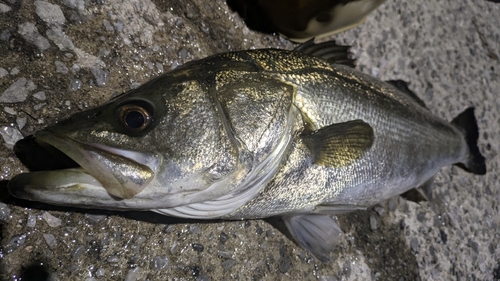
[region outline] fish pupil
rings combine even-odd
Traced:
[[[125,117],[125,122],[129,128],[138,129],[140,128],[144,125],[145,121],[145,117],[142,112],[136,111],[129,111]]]
[[[135,135],[146,130],[152,124],[154,116],[154,108],[150,103],[140,100],[120,105],[117,109],[117,119],[126,131],[127,134]]]

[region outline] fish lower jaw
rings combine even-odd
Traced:
[[[109,194],[99,181],[89,174],[82,168],[48,171],[43,171],[19,174],[10,181],[8,187],[9,191],[14,197],[31,201],[36,201],[54,205],[88,209],[119,210],[123,211],[132,209],[139,210],[149,210],[156,207],[155,205],[162,202],[161,197],[156,193],[145,192],[138,195],[131,199],[121,199]]]

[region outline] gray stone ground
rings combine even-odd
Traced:
[[[340,225],[346,233],[331,263],[319,263],[269,224],[261,220],[206,223],[150,223],[114,215],[97,215],[15,201],[7,195],[6,180],[25,170],[12,152],[12,142],[70,114],[101,103],[185,62],[219,52],[264,47],[293,48],[293,44],[277,36],[259,34],[247,29],[237,15],[229,10],[224,1],[92,0],[35,1],[1,0],[0,5],[0,120],[2,140],[0,146],[0,222],[0,280],[41,280],[45,269],[53,280],[247,280],[251,279],[390,280],[494,280],[500,279],[499,216],[500,187],[499,176],[500,126],[498,92],[500,88],[500,4],[478,0],[404,1],[390,0],[369,16],[364,25],[334,38],[339,42],[352,45],[360,70],[383,79],[402,79],[411,82],[410,86],[427,104],[434,113],[449,120],[467,107],[475,105],[480,131],[479,147],[487,159],[488,175],[474,176],[454,167],[443,168],[436,178],[431,201],[415,203],[397,196],[368,210],[339,216]]]

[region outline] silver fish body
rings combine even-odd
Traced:
[[[41,147],[56,147],[81,168],[33,172],[16,176],[10,181],[9,190],[14,196],[60,205],[123,210],[152,210],[166,215],[189,218],[206,219],[210,218],[247,219],[282,216],[296,241],[319,259],[326,259],[341,232],[329,215],[366,207],[425,183],[442,167],[458,163],[470,171],[479,174],[485,174],[484,160],[477,147],[477,127],[472,109],[467,110],[451,123],[434,116],[407,88],[380,81],[346,66],[329,63],[345,60],[345,49],[326,44],[294,50],[253,50],[220,54],[192,62],[155,79],[92,110],[79,113],[34,135],[35,140]]]

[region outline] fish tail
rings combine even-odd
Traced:
[[[485,158],[481,153],[477,145],[479,134],[477,123],[474,113],[474,107],[469,107],[452,120],[452,124],[458,128],[464,133],[466,142],[468,147],[468,153],[466,162],[457,164],[460,167],[471,173],[482,175],[486,173],[486,169]]]

